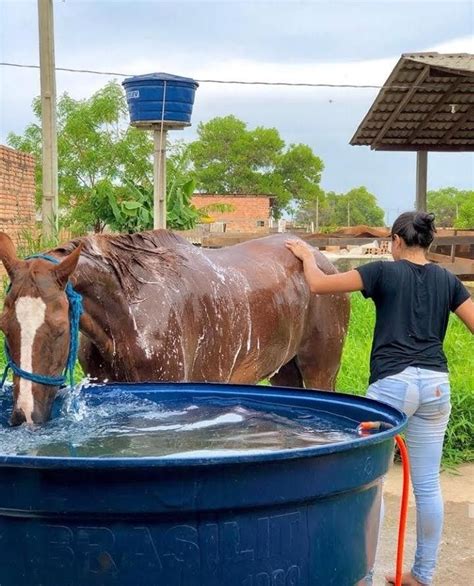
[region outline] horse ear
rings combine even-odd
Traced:
[[[65,287],[67,283],[69,278],[72,274],[76,268],[82,249],[82,243],[77,248],[67,256],[57,265],[52,269],[52,271],[61,287]]]
[[[4,266],[11,280],[13,280],[14,274],[16,270],[19,266],[21,262],[17,257],[15,247],[11,239],[6,233],[0,232],[0,259]]]

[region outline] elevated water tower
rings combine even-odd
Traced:
[[[172,130],[179,130],[191,125],[191,118],[195,95],[198,84],[194,79],[162,73],[154,73],[145,75],[136,76],[125,79],[122,83],[125,88],[130,117],[131,126],[146,130],[152,130],[154,135],[154,228],[166,228],[166,147],[167,131]]]

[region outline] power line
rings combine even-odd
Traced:
[[[380,89],[385,86],[362,84],[337,84],[321,83],[299,82],[276,82],[254,81],[223,80],[196,80],[200,83],[226,84],[247,85],[274,86],[301,87],[330,88],[344,88],[367,89]]]
[[[195,80],[200,83],[217,84],[230,84],[234,85],[292,87],[334,88],[365,89],[382,89],[386,88],[395,89],[406,90],[413,87],[422,87],[420,86],[392,85],[388,86],[384,85],[362,84],[338,84],[322,83],[300,82],[280,82],[258,81],[226,80],[204,79]],[[56,70],[65,72],[112,76],[121,77],[130,77],[136,74],[118,72],[100,71],[85,69],[80,69],[56,67]],[[0,62],[0,66],[33,69],[39,69],[39,65],[24,64],[7,62]]]
[[[56,67],[55,69],[58,71],[62,71],[76,73],[82,73],[102,75],[110,75],[122,77],[129,77],[134,75],[132,74],[128,74],[115,72],[95,71],[96,70],[78,69],[66,68]],[[39,69],[40,65],[24,64],[5,62],[0,62],[0,66],[4,66],[20,68]]]

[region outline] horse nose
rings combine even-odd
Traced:
[[[26,417],[22,409],[14,409],[11,416],[10,423],[13,426],[18,426],[26,422]]]
[[[50,404],[45,410],[39,410],[35,408],[33,411],[32,416],[32,422],[35,424],[42,424],[48,421],[50,417],[51,408]]]

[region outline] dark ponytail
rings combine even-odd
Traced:
[[[404,240],[405,244],[409,247],[417,246],[422,248],[427,249],[433,241],[436,230],[434,222],[435,218],[434,213],[420,212],[406,212],[400,215],[395,221],[392,227],[391,236],[397,235]]]

